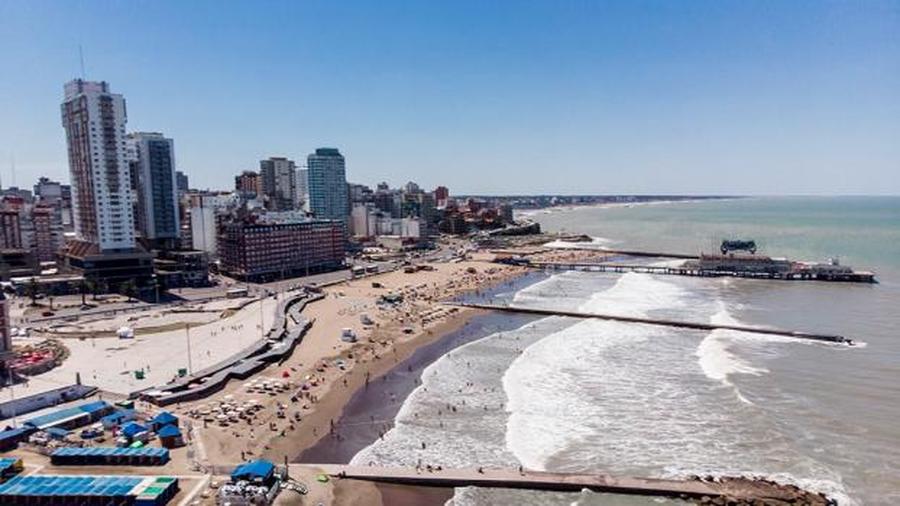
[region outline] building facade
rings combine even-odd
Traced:
[[[180,171],[176,171],[175,175],[176,179],[176,187],[179,198],[183,195],[189,191],[189,178],[184,172]]]
[[[308,206],[309,199],[308,170],[307,168],[301,168],[297,170],[297,195],[298,209],[309,211],[309,204]]]
[[[32,238],[30,242],[30,249],[38,262],[56,262],[57,256],[64,244],[64,232],[60,214],[56,208],[48,205],[36,204],[31,208]]]
[[[4,208],[0,210],[0,249],[6,250],[15,249],[23,249],[23,244],[20,217],[19,211],[12,209]]]
[[[180,225],[178,205],[178,193],[173,140],[155,132],[136,132],[128,135],[127,142],[130,146],[128,150],[132,155],[130,162],[135,169],[131,172],[136,176],[135,187],[137,198],[137,214],[136,225],[142,236],[154,248],[173,249],[178,238]]]
[[[235,190],[244,195],[256,197],[263,195],[261,175],[253,171],[244,171],[239,175],[235,176]]]
[[[433,193],[434,199],[437,207],[446,207],[449,199],[449,189],[444,186],[438,186]]]
[[[348,189],[345,170],[345,160],[338,150],[333,148],[318,148],[314,154],[310,154],[307,161],[310,210],[316,218],[340,221],[347,231],[350,212],[348,194]]]
[[[59,215],[60,221],[65,229],[71,228],[72,222],[71,195],[71,187],[52,180],[46,177],[41,177],[34,187],[34,195],[35,201],[43,205],[52,206]]]
[[[58,254],[64,243],[64,232],[59,208],[39,200],[34,203],[28,203],[19,198],[13,197],[5,197],[0,204],[0,249],[7,250],[21,250],[26,254],[32,257],[34,262],[55,262]]]
[[[267,201],[267,208],[273,211],[286,211],[296,209],[297,191],[297,175],[295,162],[284,157],[273,157],[266,160],[260,160],[260,173],[263,193]]]
[[[190,207],[190,218],[192,246],[194,250],[204,251],[213,259],[217,258],[219,253],[218,242],[218,235],[221,228],[230,218],[230,212],[240,204],[240,197],[236,194],[210,194],[208,195],[196,195],[191,198]]]
[[[108,83],[86,81],[77,78],[64,86],[64,100],[61,106],[62,123],[66,134],[72,194],[75,240],[68,245],[67,262],[70,268],[84,273],[86,278],[102,278],[113,286],[125,283],[143,284],[152,274],[152,256],[136,248],[134,226],[133,196],[129,168],[126,158],[126,139],[125,128],[127,120],[125,101],[122,95],[111,93]]]
[[[12,351],[12,344],[10,323],[9,310],[9,300],[5,294],[0,291],[0,367],[0,377],[4,377],[7,371],[5,366]]]
[[[270,219],[266,221],[267,215],[257,217],[257,222],[239,221],[226,224],[222,227],[218,240],[222,272],[237,279],[252,281],[266,281],[342,268],[344,264],[344,235],[342,223],[330,220],[308,219]]]
[[[133,224],[131,186],[125,151],[125,127],[127,119],[123,95],[112,93],[107,82],[93,82],[77,79],[65,84],[65,97],[62,107],[62,122],[66,132],[74,211],[75,234],[78,239],[98,246],[100,252],[129,250],[135,247]]]

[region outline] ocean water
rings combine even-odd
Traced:
[[[550,471],[595,472],[664,477],[709,474],[765,476],[827,493],[841,504],[899,504],[900,496],[900,199],[882,198],[773,198],[600,209],[590,208],[534,215],[546,229],[585,233],[596,238],[593,244],[685,252],[712,249],[723,236],[756,238],[765,253],[797,259],[820,259],[838,255],[848,264],[877,271],[881,284],[866,285],[685,278],[636,274],[558,273],[509,295],[517,305],[764,326],[845,334],[862,343],[852,347],[730,331],[705,332],[611,322],[554,317],[538,320],[511,331],[496,333],[446,353],[423,372],[421,386],[406,399],[390,432],[354,457],[356,463],[517,466]],[[589,493],[559,494],[498,490],[457,489],[453,505],[512,504],[658,504],[660,500]]]

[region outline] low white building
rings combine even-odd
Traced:
[[[238,194],[220,194],[218,195],[198,195],[190,211],[192,245],[193,249],[203,251],[209,254],[211,259],[218,257],[217,240],[217,222],[219,214],[228,212],[241,203]]]
[[[395,236],[405,238],[421,238],[422,224],[420,218],[393,218],[368,204],[355,204],[351,211],[350,222],[352,236],[358,237]]]

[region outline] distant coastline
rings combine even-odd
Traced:
[[[654,196],[633,196],[641,200],[600,200],[592,202],[548,205],[544,207],[531,207],[515,208],[515,214],[517,218],[525,218],[541,214],[559,213],[588,208],[598,208],[602,209],[654,205],[689,203],[705,202],[711,200],[733,200],[749,198],[745,196]],[[625,196],[616,198],[629,198]]]

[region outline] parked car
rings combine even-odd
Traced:
[[[92,428],[81,430],[80,437],[85,440],[89,439],[93,439],[99,437],[103,435],[103,431],[98,429]]]

